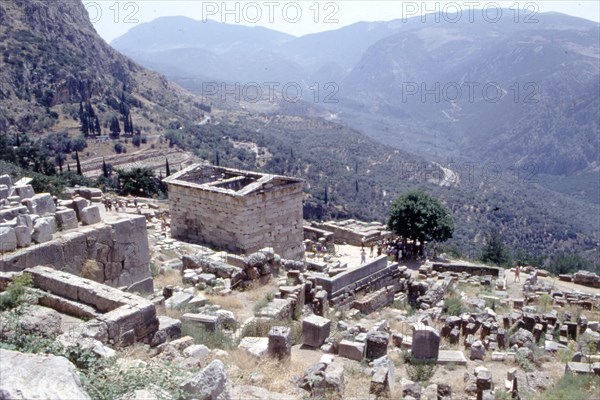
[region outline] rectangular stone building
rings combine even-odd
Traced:
[[[248,254],[265,247],[273,247],[276,253],[287,259],[299,259],[303,257],[303,180],[282,176],[238,170],[206,165],[195,164],[165,179],[168,189],[171,218],[171,233],[173,238],[199,244],[206,244],[235,253]]]

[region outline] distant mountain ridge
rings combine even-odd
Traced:
[[[442,154],[473,162],[498,162],[505,167],[532,168],[538,173],[562,175],[598,168],[598,132],[600,128],[598,93],[600,89],[599,23],[557,13],[536,14],[537,23],[514,22],[513,18],[503,18],[497,23],[490,23],[477,12],[474,22],[465,17],[453,24],[429,14],[424,22],[420,17],[384,22],[361,22],[335,30],[307,35],[297,38],[272,30],[235,26],[214,22],[205,23],[181,17],[162,18],[139,26],[111,43],[114,47],[144,64],[153,66],[178,81],[194,79],[236,82],[297,82],[307,87],[316,83],[334,82],[339,90],[336,95],[337,104],[321,104],[339,114],[341,120],[383,142],[427,157],[435,153],[444,161]],[[169,32],[175,24],[186,28],[174,34],[161,37],[159,51],[149,35],[140,38],[140,33],[152,31]],[[227,33],[218,45],[204,39],[216,30]],[[435,91],[437,95],[422,95],[426,90]],[[455,101],[457,86],[462,92]],[[512,10],[504,10],[504,15],[512,15]],[[410,94],[416,84],[418,93]]]
[[[305,216],[310,219],[353,218],[385,221],[387,210],[395,197],[408,189],[421,188],[438,198],[452,210],[458,228],[452,243],[472,257],[476,257],[485,234],[492,228],[498,228],[509,245],[521,251],[542,256],[575,251],[593,260],[598,260],[598,207],[560,193],[542,188],[525,177],[506,176],[498,182],[478,174],[473,179],[463,176],[461,182],[453,182],[444,175],[439,165],[399,148],[380,143],[340,122],[334,114],[345,116],[344,112],[332,111],[306,101],[295,104],[279,99],[276,105],[257,103],[255,109],[237,104],[206,104],[207,99],[194,95],[110,48],[95,32],[81,3],[68,0],[45,1],[24,0],[17,2],[2,2],[0,12],[2,57],[0,61],[0,134],[15,137],[17,133],[25,133],[38,143],[50,133],[80,136],[80,107],[94,108],[105,134],[111,118],[120,117],[121,104],[130,109],[134,125],[145,135],[152,135],[173,151],[179,148],[201,159],[232,167],[293,175],[306,179]],[[368,109],[356,99],[353,114],[367,121],[364,116]],[[373,112],[372,117],[382,124],[388,123],[381,112]],[[136,156],[136,161],[144,166],[146,146]],[[81,153],[82,161],[87,162],[88,155]],[[97,169],[101,169],[101,159],[97,157]],[[199,77],[207,72],[197,68]],[[190,85],[199,83],[190,78]]]

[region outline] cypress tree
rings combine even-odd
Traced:
[[[79,156],[77,150],[76,153],[76,161],[77,173],[78,175],[82,175],[81,165],[80,162]]]
[[[107,164],[105,162],[104,157],[103,159],[102,167],[103,175],[106,179],[107,178],[109,177],[109,173]]]
[[[94,130],[97,135],[101,135],[101,129],[98,116],[95,117]]]
[[[165,158],[166,162],[165,164],[166,174],[167,177],[170,176],[170,168],[168,158]]]
[[[129,113],[129,123],[130,133],[132,134],[134,133],[134,129],[132,120],[131,113]]]

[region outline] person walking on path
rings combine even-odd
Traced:
[[[515,271],[514,282],[520,282],[520,266],[516,266]]]
[[[364,248],[365,247],[361,248],[361,253],[360,251],[361,257],[361,265],[366,263],[366,252]]]

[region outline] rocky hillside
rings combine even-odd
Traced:
[[[124,155],[137,165],[162,166],[166,154],[174,164],[194,157],[227,166],[296,175],[307,180],[305,216],[313,219],[336,218],[385,219],[390,204],[397,195],[405,190],[420,187],[441,199],[453,212],[457,227],[455,243],[466,255],[477,257],[484,235],[493,228],[499,229],[507,243],[517,249],[539,255],[545,255],[572,250],[595,256],[598,250],[598,208],[539,187],[526,176],[505,173],[502,179],[490,179],[479,166],[473,179],[465,169],[459,177],[436,164],[395,147],[377,142],[358,131],[339,123],[316,104],[282,102],[254,104],[252,108],[232,102],[226,104],[204,98],[210,107],[198,97],[171,83],[157,73],[147,70],[109,47],[95,32],[81,4],[64,1],[43,2],[34,0],[25,0],[19,3],[2,2],[2,62],[0,69],[2,88],[0,107],[3,133],[14,143],[16,133],[26,133],[35,140],[37,133],[55,137],[65,131],[73,136],[80,134],[81,108],[90,116],[90,107],[98,118],[101,132],[105,135],[116,117],[122,125],[125,121],[124,109],[130,115],[135,129],[148,136],[148,143]],[[102,158],[116,165],[123,161],[108,154],[122,139],[97,144],[88,139],[90,147],[104,146],[81,155],[84,172],[101,171]],[[184,149],[186,154],[175,161],[170,155]]]
[[[114,117],[120,118],[120,123],[124,124],[123,105],[129,110],[135,129],[145,133],[159,130],[180,119],[201,119],[203,112],[199,102],[160,74],[147,70],[114,50],[97,35],[81,2],[59,1],[24,0],[17,2],[0,2],[1,29],[0,34],[0,49],[2,53],[0,64],[0,132],[42,133],[53,130],[78,129],[80,125],[78,119],[80,104],[89,103],[98,117],[102,132],[107,133],[110,120]]]

